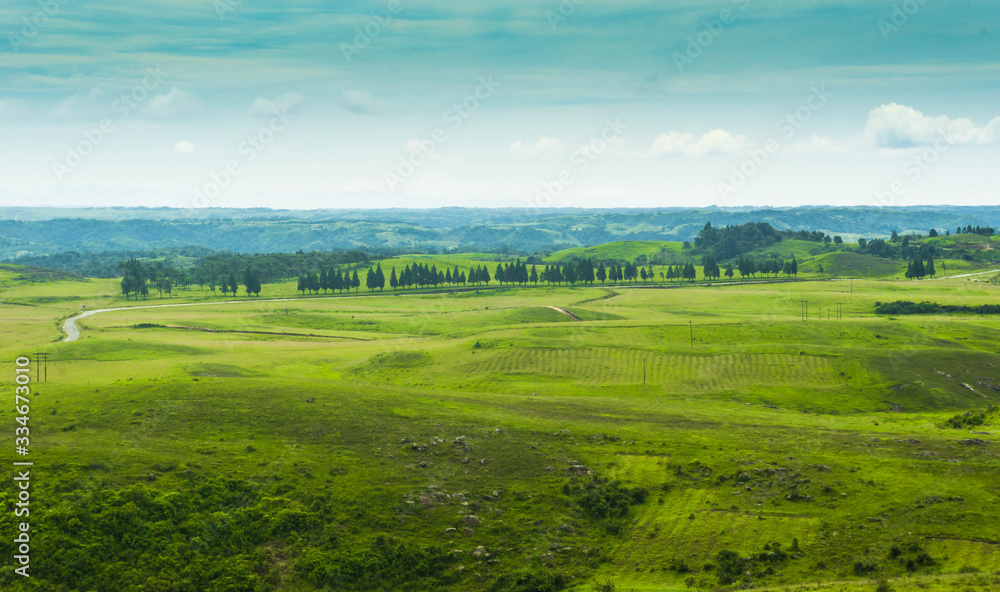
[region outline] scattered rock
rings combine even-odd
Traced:
[[[472,514],[464,516],[463,521],[466,527],[473,527],[478,526],[481,522],[478,516]]]
[[[959,444],[973,446],[987,446],[987,441],[976,438],[972,438],[970,439],[966,439],[958,441]]]
[[[400,442],[400,444],[403,444],[410,443],[410,439],[407,437],[403,437]]]
[[[480,558],[488,555],[486,549],[482,546],[478,546],[469,554],[473,557]]]
[[[452,527],[450,528],[448,528],[444,529],[444,533],[447,534],[453,533],[457,531],[457,529]]]

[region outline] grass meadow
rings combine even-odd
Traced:
[[[984,591],[1000,588],[1000,504],[996,426],[939,427],[950,417],[1000,401],[1000,331],[995,317],[958,315],[875,317],[874,302],[908,300],[970,305],[996,303],[1000,289],[988,276],[914,282],[879,278],[832,281],[810,272],[802,282],[672,287],[581,287],[495,288],[442,294],[391,293],[299,298],[293,283],[265,287],[264,298],[223,298],[197,289],[126,303],[111,280],[29,281],[8,270],[0,271],[6,390],[11,393],[14,357],[49,352],[48,382],[34,384],[31,404],[32,522],[39,529],[28,590],[227,590],[596,590],[666,591],[736,589],[745,581],[761,590],[870,591]],[[80,340],[61,343],[60,323],[83,308],[132,307],[82,319]],[[621,491],[644,491],[620,512],[594,507],[616,496]],[[13,497],[8,487],[0,497],[11,510],[0,515],[3,533],[14,532]],[[438,266],[479,264],[451,256]],[[3,570],[0,587],[13,585],[9,569]],[[170,302],[197,306],[134,308]]]

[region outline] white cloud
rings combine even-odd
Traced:
[[[270,117],[277,113],[282,113],[292,109],[302,101],[302,97],[298,94],[294,92],[287,92],[271,100],[269,100],[259,97],[253,101],[250,110],[251,115],[257,117]]]
[[[437,151],[439,145],[429,140],[424,140],[415,139],[408,141],[404,148],[405,154],[411,154],[416,152],[420,152],[424,154],[428,160],[436,160],[441,158],[441,154]]]
[[[889,149],[907,149],[931,145],[943,138],[953,145],[970,145],[981,146],[996,143],[1000,138],[1000,117],[996,117],[984,127],[978,127],[968,118],[953,119],[946,116],[931,117],[911,107],[894,103],[875,108],[870,112],[864,136],[878,147]]]
[[[384,106],[384,102],[375,98],[368,92],[357,90],[344,90],[341,96],[341,107],[356,114],[363,115],[372,115],[382,110]]]
[[[654,140],[649,150],[639,154],[646,157],[669,156],[697,156],[717,154],[737,154],[742,152],[749,146],[746,136],[741,134],[736,135],[721,129],[716,129],[699,136],[690,133],[672,132],[658,135]]]
[[[192,142],[188,141],[180,141],[176,143],[174,148],[174,152],[181,154],[187,154],[194,153],[197,149],[197,145]]]
[[[159,119],[167,119],[200,113],[202,109],[198,100],[194,95],[174,86],[167,94],[154,96],[149,100],[149,104],[145,111],[148,116]]]
[[[553,137],[539,136],[538,140],[531,144],[527,144],[519,140],[514,142],[510,145],[508,150],[511,154],[524,155],[530,155],[553,154],[561,152],[563,148],[562,142],[557,138]]]
[[[828,137],[814,134],[808,141],[800,142],[789,144],[786,150],[792,154],[833,154],[847,152],[853,149],[849,142],[832,140]]]
[[[102,89],[95,87],[86,92],[79,92],[59,103],[54,109],[53,114],[57,117],[62,118],[85,117],[93,116],[100,110],[107,110],[108,106],[106,101],[102,102],[101,100],[104,96]]]

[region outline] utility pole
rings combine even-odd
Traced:
[[[35,357],[36,365],[36,382],[41,382],[40,377],[40,369],[44,364],[44,382],[47,382],[47,365],[49,358],[49,353],[45,352],[38,352],[31,354]]]
[[[647,384],[646,383],[646,361],[644,357],[643,359],[643,385]]]
[[[690,346],[693,347],[693,321],[689,321],[690,333]]]
[[[801,304],[801,318],[803,322],[806,322],[808,318],[808,301],[802,299]]]

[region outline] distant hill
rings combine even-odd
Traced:
[[[67,252],[138,251],[195,246],[214,250],[248,253],[360,249],[374,253],[473,251],[527,254],[625,241],[691,241],[707,221],[716,227],[766,221],[779,230],[815,230],[852,240],[856,237],[886,237],[893,231],[926,233],[932,227],[944,231],[967,225],[1000,226],[1000,207],[941,206],[913,208],[848,208],[844,207],[656,209],[490,209],[468,208],[361,210],[180,209],[152,208],[0,208],[0,260]]]

